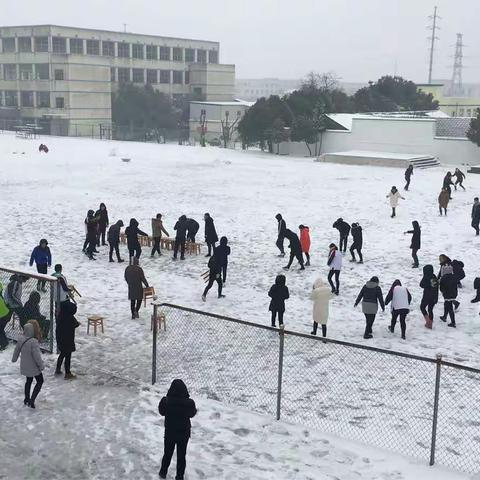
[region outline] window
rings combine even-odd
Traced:
[[[170,71],[168,70],[160,70],[160,83],[163,84],[169,84],[170,82]]]
[[[118,55],[118,57],[127,58],[131,57],[130,56],[130,45],[129,43],[125,43],[121,42],[123,43],[117,43]]]
[[[9,91],[5,91],[5,106],[10,107],[17,107],[18,105],[18,98],[17,91],[7,90]]]
[[[150,84],[154,84],[158,83],[158,77],[157,70],[151,69],[147,69],[147,83]]]
[[[61,37],[53,37],[52,40],[52,49],[53,53],[66,53],[66,39]]]
[[[202,99],[203,96],[202,89],[201,87],[195,87],[193,90],[193,94],[195,99]]]
[[[189,71],[185,71],[185,74],[184,81],[187,86],[190,82],[190,73]]]
[[[3,99],[3,93],[4,92],[0,91],[0,107],[4,106]]]
[[[149,60],[157,60],[158,56],[158,50],[157,46],[153,45],[147,45],[146,48],[146,58]]]
[[[103,41],[102,44],[102,55],[105,56],[115,56],[115,51],[114,42],[110,41]]]
[[[36,96],[37,98],[37,107],[40,108],[50,108],[50,92],[37,92]]]
[[[48,52],[48,37],[35,37],[34,40],[35,52]]]
[[[130,69],[126,68],[118,68],[118,82],[121,83],[126,83],[130,82]]]
[[[9,37],[8,38],[4,38],[2,39],[3,47],[3,52],[6,53],[11,52],[15,52],[15,38]]]
[[[71,38],[70,41],[70,54],[79,54],[83,55],[84,53],[84,47],[83,43],[84,43],[82,39],[75,38]]]
[[[144,58],[144,45],[142,44],[132,44],[132,56],[133,58],[142,59]]]
[[[160,48],[160,60],[165,60],[169,61],[170,59],[170,47],[166,47],[162,46]]]
[[[54,74],[55,81],[56,80],[64,80],[64,70],[62,69],[55,69]]]
[[[182,84],[183,82],[183,72],[181,71],[174,70],[173,73],[173,84]]]
[[[209,53],[209,63],[214,64],[218,64],[218,51],[214,50],[210,50]]]
[[[200,63],[205,64],[207,63],[207,59],[206,58],[207,54],[206,50],[200,49],[198,49],[197,52],[197,62]]]
[[[87,53],[89,55],[99,55],[100,53],[100,45],[99,40],[88,40],[86,41]]]
[[[19,66],[19,70],[20,80],[33,80],[33,65],[31,64],[20,64]]]
[[[116,69],[113,67],[112,66],[110,70],[111,76],[111,82],[115,82],[116,80]]]
[[[134,83],[145,83],[144,78],[144,71],[145,70],[141,69],[134,68],[132,71],[132,78]]]
[[[173,61],[183,61],[183,52],[182,48],[173,48]]]
[[[17,71],[16,64],[5,64],[3,65],[4,69],[4,79],[7,80],[17,80]]]
[[[185,49],[185,61],[188,62],[192,63],[195,62],[195,50],[193,49]]]
[[[21,94],[21,106],[24,107],[33,107],[34,103],[33,92],[29,91],[22,91]]]
[[[19,52],[31,52],[32,48],[31,37],[19,37],[18,40],[18,46]]]
[[[48,80],[49,78],[49,64],[35,64],[35,78],[39,80]]]
[[[62,109],[65,108],[65,104],[64,97],[56,97],[56,101],[55,102],[56,108]]]

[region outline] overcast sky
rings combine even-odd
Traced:
[[[0,0],[2,25],[52,24],[119,30],[127,23],[127,30],[133,32],[221,41],[221,63],[236,63],[237,78],[260,78],[265,77],[298,78],[313,70],[320,72],[333,71],[345,81],[362,82],[375,79],[384,74],[395,72],[418,82],[426,82],[428,67],[428,18],[437,4],[441,18],[434,69],[434,78],[450,78],[452,69],[456,32],[464,34],[464,81],[480,82],[480,30],[477,25],[480,15],[480,0],[212,0],[18,0]]]

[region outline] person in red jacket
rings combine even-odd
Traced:
[[[306,260],[305,266],[310,266],[310,256],[309,252],[311,243],[309,232],[309,227],[307,226],[301,225],[299,226],[300,234],[300,241],[303,255],[304,254],[305,254]]]

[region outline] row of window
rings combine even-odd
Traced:
[[[190,72],[177,70],[166,70],[127,68],[117,68],[111,68],[111,82],[127,83],[134,82],[132,83],[165,84],[184,84],[188,85],[190,82]]]
[[[50,64],[2,64],[3,75],[0,76],[5,80],[50,80]],[[53,71],[53,78],[56,80],[65,80],[65,71],[61,68],[55,68]]]
[[[452,116],[469,117],[475,117],[476,115],[477,110],[478,106],[473,108],[460,108],[459,107],[458,112],[454,110],[452,112]]]
[[[126,43],[120,42],[93,40],[86,40],[75,38],[51,37],[51,49],[52,53],[67,54],[67,39],[70,54],[103,55],[103,56],[140,59],[174,61],[192,63],[219,63],[218,50],[211,50],[175,47]],[[18,37],[18,48],[14,37],[8,37],[2,38],[2,53],[25,52],[49,52],[49,37],[44,37],[33,37],[33,45],[31,37]]]
[[[3,92],[0,91],[0,106],[13,107],[26,107],[49,108],[51,107],[51,96],[49,92],[20,91],[20,96],[16,90],[7,90]],[[58,96],[55,99],[55,108],[61,109],[65,108],[65,101],[64,97]]]

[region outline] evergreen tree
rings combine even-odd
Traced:
[[[469,130],[468,129],[467,135],[468,139],[474,143],[478,146],[480,146],[480,108],[478,109],[477,110],[477,115],[476,117],[471,119]]]

